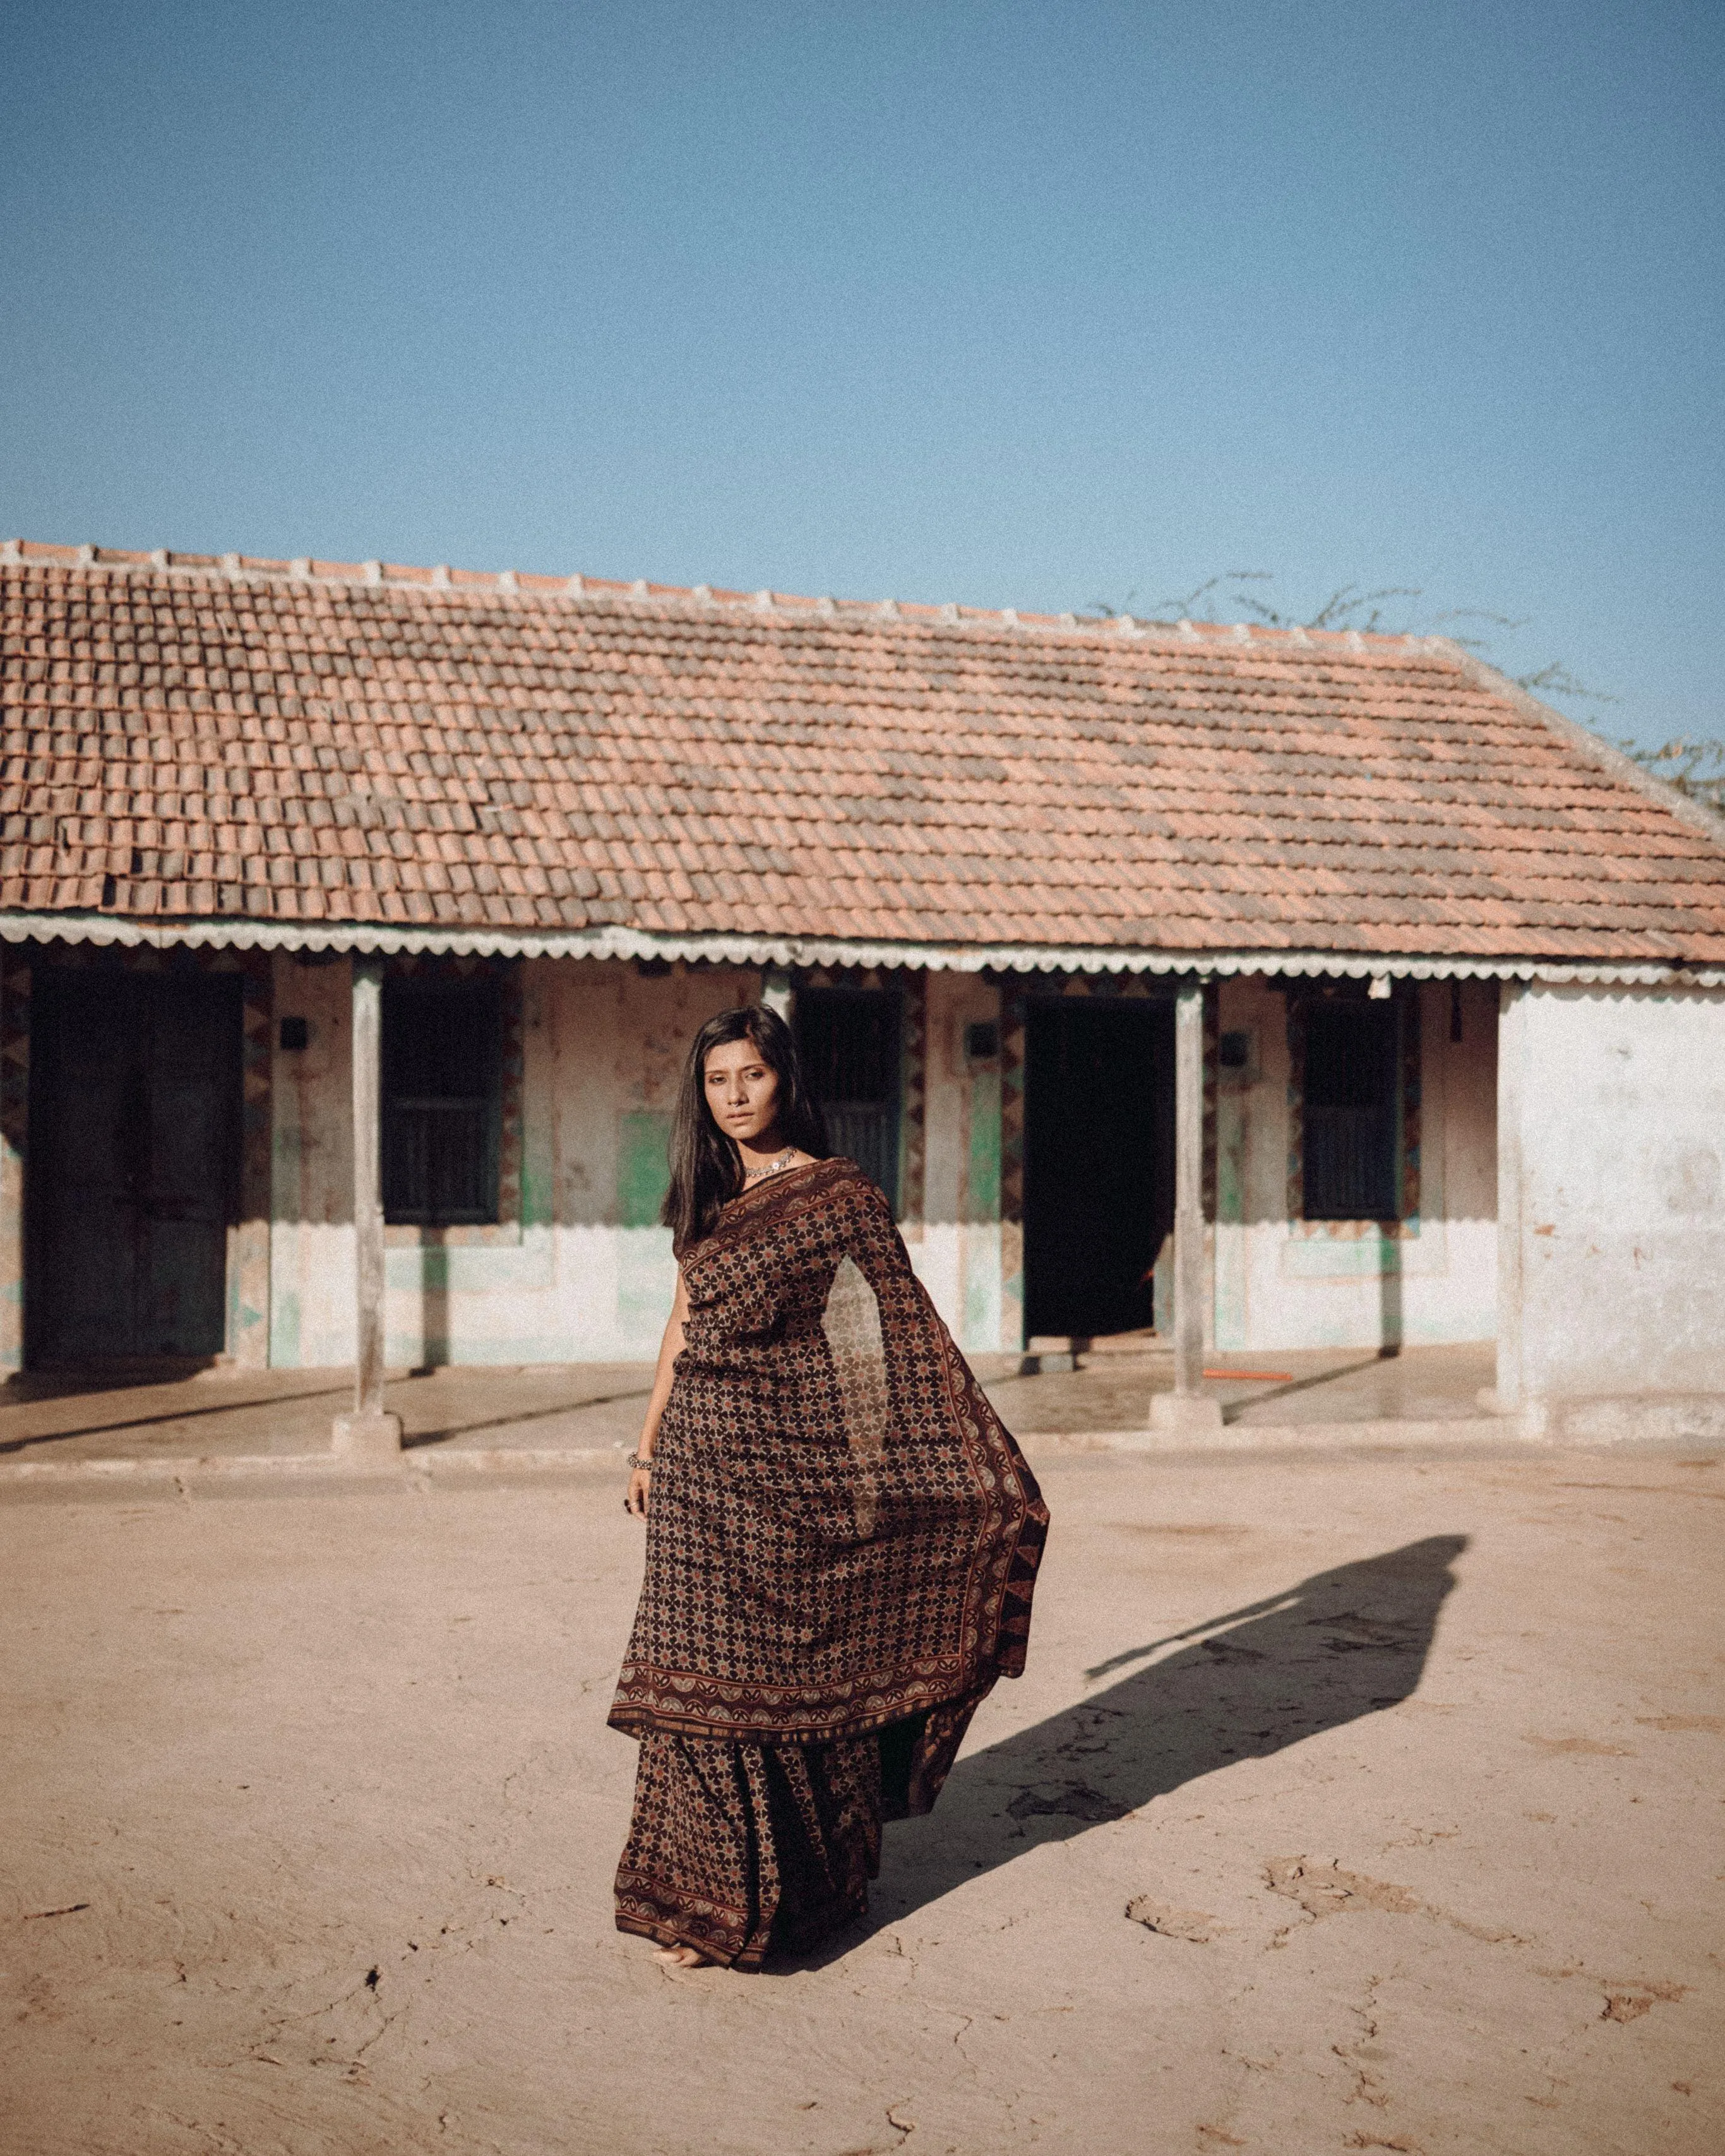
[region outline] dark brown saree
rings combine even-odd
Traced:
[[[769,1943],[806,1947],[863,1910],[879,1857],[880,1821],[932,1808],[973,1713],[997,1677],[1024,1668],[1034,1580],[1049,1518],[1035,1482],[916,1278],[882,1194],[851,1162],[837,1158],[783,1173],[732,1202],[711,1235],[682,1255],[689,1312],[673,1390],[655,1441],[644,1589],[609,1722],[641,1741],[634,1820],[616,1881],[618,1926],[744,1968],[758,1967]]]

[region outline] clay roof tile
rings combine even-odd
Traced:
[[[1725,962],[1725,847],[1705,824],[1450,645],[1345,634],[1112,625],[927,607],[867,605],[469,572],[80,551],[17,542],[0,551],[0,901],[13,909],[111,911],[143,920],[236,914],[285,922],[380,920],[517,930],[624,922],[648,929],[1014,943]]]

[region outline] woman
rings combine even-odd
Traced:
[[[672,1227],[680,1279],[625,1504],[648,1522],[644,1586],[609,1722],[640,1740],[634,1814],[616,1881],[618,1928],[655,1939],[666,1964],[758,1969],[770,1943],[803,1950],[862,1912],[879,1861],[881,1820],[931,1809],[974,1710],[997,1678],[1024,1667],[1034,1577],[1049,1517],[1029,1471],[972,1377],[913,1273],[885,1196],[851,1161],[830,1158],[787,1027],[770,1009],[727,1010],[702,1026],[691,1047],[676,1112],[665,1220]]]

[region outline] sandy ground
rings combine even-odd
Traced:
[[[634,1748],[603,1723],[639,1573],[639,1542],[605,1466],[432,1492],[388,1483],[324,1495],[271,1481],[223,1497],[124,1495],[0,1507],[5,1818],[0,2141],[9,2156],[415,2154],[818,2156],[1403,2151],[1412,2156],[1716,2156],[1725,2143],[1720,1765],[1725,1763],[1725,1470],[1717,1460],[1555,1453],[1497,1460],[1056,1457],[1045,1464],[1055,1523],[1028,1675],[988,1702],[936,1815],[892,1829],[871,1921],[820,1960],[757,1976],[667,1974],[610,1926],[609,1881],[629,1802]]]

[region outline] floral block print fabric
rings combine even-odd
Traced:
[[[649,1732],[641,1740],[634,1816],[615,1883],[618,1927],[669,1945],[690,1944],[712,1959],[748,1971],[759,1967],[770,1943],[793,1952],[814,1944],[865,1911],[868,1880],[879,1871],[882,1763],[878,1740],[865,1737],[810,1746],[737,1743]]]
[[[1017,1676],[1024,1664],[1034,1577],[1049,1518],[1033,1476],[964,1363],[915,1275],[883,1194],[852,1162],[835,1158],[786,1173],[732,1201],[711,1235],[681,1255],[690,1312],[674,1387],[656,1440],[643,1593],[610,1718],[618,1729],[765,1745],[821,1744],[906,1724],[911,1734],[889,1809],[928,1810],[975,1705],[999,1676]]]

